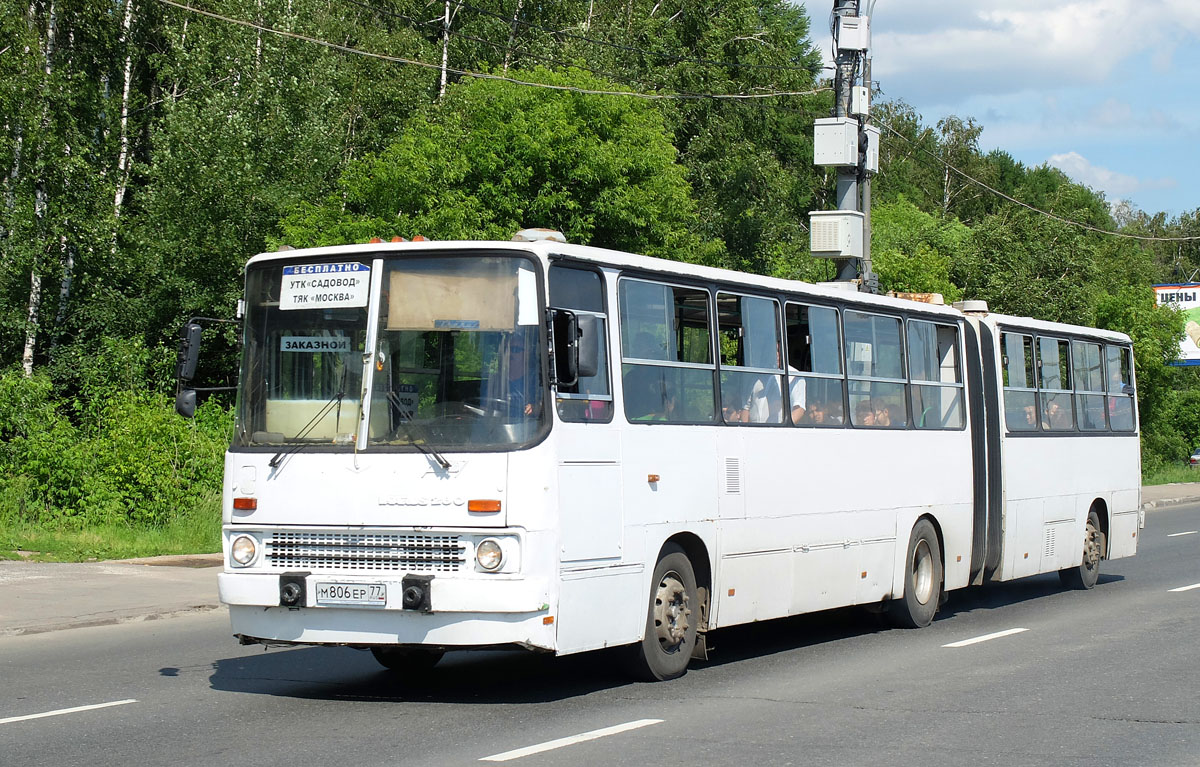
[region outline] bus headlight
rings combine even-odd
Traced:
[[[245,566],[251,563],[255,558],[257,551],[257,542],[252,536],[246,535],[240,535],[231,542],[230,553],[231,558],[236,565]]]
[[[504,557],[502,548],[499,542],[493,539],[485,539],[479,543],[476,549],[476,557],[478,565],[483,569],[487,571],[494,571],[499,569],[503,563]]]

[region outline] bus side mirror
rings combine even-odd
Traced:
[[[577,317],[578,330],[576,343],[578,356],[577,373],[578,377],[591,377],[597,375],[599,367],[599,347],[600,321],[593,315],[581,315]]]
[[[193,418],[195,413],[197,402],[197,392],[193,389],[182,389],[177,393],[175,401],[175,409],[178,414],[186,418]]]
[[[183,328],[177,356],[177,377],[180,382],[190,382],[194,377],[199,357],[202,329],[200,325],[194,322],[189,322]]]
[[[578,364],[578,331],[577,316],[569,310],[554,309],[552,317],[554,364],[555,380],[560,387],[571,387],[577,384],[579,375]]]

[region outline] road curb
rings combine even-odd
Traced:
[[[1170,498],[1144,502],[1140,508],[1146,511],[1160,510],[1166,508],[1200,501],[1200,497],[1180,497],[1178,498]]]
[[[173,618],[198,613],[212,612],[221,609],[223,605],[216,603],[197,605],[181,608],[145,612],[141,611],[131,611],[119,614],[94,616],[82,616],[77,619],[53,622],[41,623],[35,625],[0,628],[0,638],[32,635],[74,629],[144,622]]]

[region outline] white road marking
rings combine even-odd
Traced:
[[[1192,530],[1194,531],[1189,531],[1169,534],[1165,537],[1177,537],[1191,535],[1196,534],[1200,531]]]
[[[1024,628],[1015,628],[963,640],[943,645],[946,648],[958,648],[1012,635],[1028,631],[1030,629]]]
[[[1190,585],[1176,588],[1169,590],[1171,592],[1183,592],[1195,589],[1200,589],[1200,583]]]
[[[137,699],[126,699],[110,702],[69,708],[28,715],[11,717],[0,719],[0,725],[4,724],[86,711],[134,703],[137,703]]]
[[[500,762],[507,761],[552,750],[651,725],[662,723],[662,719],[643,719],[554,740],[481,758],[479,761]]]

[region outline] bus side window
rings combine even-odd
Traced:
[[[1031,336],[1014,333],[1002,333],[1001,339],[1005,418],[1008,431],[1037,431],[1039,427],[1036,384],[1032,340]]]
[[[841,343],[837,310],[832,308],[788,303],[785,312],[791,424],[796,426],[811,427],[840,427],[844,425],[844,385]]]
[[[1104,379],[1100,344],[1072,341],[1072,349],[1074,370],[1076,407],[1079,427],[1081,431],[1102,431],[1107,429],[1104,399]]]
[[[690,423],[712,423],[715,419],[714,363],[708,292],[701,289],[670,285],[623,277],[618,284],[623,399],[627,419],[633,422],[664,421]]]
[[[1039,374],[1038,387],[1041,398],[1041,424],[1043,429],[1054,431],[1066,431],[1074,429],[1074,411],[1071,390],[1071,374],[1069,348],[1066,340],[1044,337],[1039,337],[1037,341]]]
[[[857,311],[846,310],[843,315],[843,326],[846,342],[846,363],[849,380],[849,415],[853,426],[871,428],[899,428],[908,423],[906,390],[901,333],[901,322],[899,318],[869,314]]]
[[[597,343],[599,354],[597,369],[595,376],[582,376],[572,386],[558,386],[555,398],[556,410],[561,420],[568,422],[610,422],[613,414],[613,398],[611,393],[607,350],[607,316],[605,312],[604,283],[600,273],[590,269],[576,268],[555,264],[549,268],[549,295],[551,307],[568,309],[579,315],[593,315],[596,319],[595,327],[598,333]]]
[[[964,425],[962,377],[959,362],[958,331],[956,327],[913,320],[909,322],[908,347],[914,426],[919,429],[958,429]]]
[[[782,357],[778,303],[770,299],[726,293],[717,293],[717,308],[719,359],[721,364],[720,381],[723,417],[726,423],[783,424]]]
[[[1108,413],[1110,428],[1114,431],[1133,431],[1135,427],[1133,405],[1135,393],[1133,385],[1131,352],[1129,348],[1110,345],[1106,345],[1107,388],[1108,396]]]

